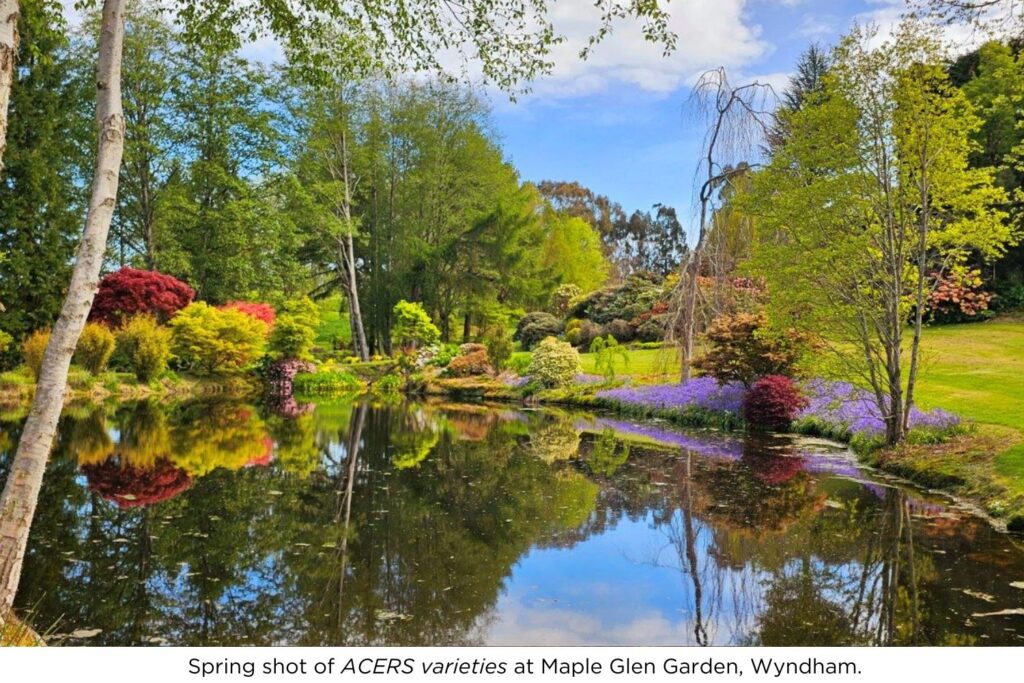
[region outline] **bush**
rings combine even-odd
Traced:
[[[513,353],[507,363],[507,368],[519,376],[525,376],[529,371],[529,367],[532,361],[532,355],[528,353],[520,352]]]
[[[614,319],[606,326],[606,333],[614,338],[621,343],[626,343],[633,340],[635,335],[635,331],[628,322],[622,319]]]
[[[505,368],[514,350],[514,345],[510,335],[504,326],[495,326],[488,329],[485,338],[486,351],[491,364],[495,369],[500,370]]]
[[[791,378],[783,375],[768,375],[757,380],[744,397],[743,406],[744,417],[751,426],[782,431],[788,429],[798,412],[806,405],[807,401],[801,394],[799,388]]]
[[[308,320],[299,315],[285,313],[278,317],[270,333],[268,341],[268,350],[273,359],[283,359],[312,360],[312,348],[316,339],[316,329],[308,325]]]
[[[139,270],[126,267],[104,277],[101,281],[90,314],[90,319],[116,326],[128,318],[140,314],[152,314],[161,322],[165,322],[194,300],[195,292],[187,284],[171,276],[154,271]]]
[[[395,305],[393,311],[395,322],[392,332],[392,341],[395,346],[407,351],[421,347],[438,344],[440,340],[440,331],[433,322],[419,303],[402,300]]]
[[[489,374],[493,374],[494,370],[490,362],[486,349],[473,351],[467,354],[458,356],[451,361],[447,367],[446,374],[455,377],[460,377]]]
[[[0,354],[5,353],[10,347],[13,342],[13,337],[5,331],[0,330]]]
[[[49,328],[37,330],[28,336],[23,342],[22,347],[24,361],[34,379],[38,381],[44,356],[45,350],[49,341],[50,333]]]
[[[599,324],[606,324],[616,319],[630,320],[652,309],[664,296],[663,279],[652,273],[640,272],[629,275],[623,283],[601,289],[574,300],[568,311],[572,317],[589,319]]]
[[[583,292],[579,286],[570,283],[560,285],[551,296],[551,309],[553,313],[564,318],[569,309],[572,302],[582,296]]]
[[[576,346],[583,349],[589,349],[595,340],[598,338],[606,336],[605,328],[589,320],[584,320],[581,325],[576,335]]]
[[[636,329],[635,339],[644,343],[654,343],[663,341],[665,336],[666,324],[665,316],[652,316],[641,323]]]
[[[530,349],[543,339],[550,336],[556,336],[562,332],[562,324],[560,320],[550,313],[542,312],[533,312],[526,314],[518,323],[512,340],[519,341],[524,349]]]
[[[105,370],[116,345],[115,336],[105,325],[97,323],[87,323],[83,329],[74,354],[74,361],[80,365],[93,375],[100,374]]]
[[[578,336],[584,321],[576,318],[573,318],[566,323],[564,333],[564,337],[566,341],[575,346],[578,346]]]
[[[269,329],[274,326],[276,315],[275,311],[270,304],[258,302],[234,301],[230,301],[219,308],[226,309],[234,309],[240,311],[265,323]]]
[[[171,332],[168,328],[160,326],[152,315],[139,315],[130,319],[117,331],[116,344],[119,357],[123,358],[128,368],[132,371],[139,382],[147,383],[165,373],[170,356]]]
[[[295,299],[287,300],[280,307],[279,314],[291,316],[301,323],[315,330],[320,324],[321,319],[319,309],[316,303],[311,300],[308,296]]]
[[[576,375],[581,373],[581,368],[579,354],[573,346],[565,342],[559,341],[553,337],[546,337],[535,349],[528,371],[531,378],[546,387],[558,387],[570,384]]]
[[[994,295],[982,289],[983,281],[979,270],[955,270],[941,277],[936,272],[931,275],[937,281],[928,299],[928,317],[934,322],[945,323],[967,322],[982,319],[991,314],[988,310]]]
[[[794,331],[782,335],[770,333],[767,329],[767,318],[762,314],[739,313],[731,316],[721,316],[711,325],[706,334],[711,347],[705,355],[694,362],[694,368],[724,383],[739,381],[749,388],[758,378],[770,375],[789,375],[807,345],[807,339]]]
[[[262,357],[267,328],[265,323],[235,309],[217,309],[203,302],[196,302],[181,310],[170,322],[172,334],[172,350],[181,366],[199,375],[225,374],[239,371]]]

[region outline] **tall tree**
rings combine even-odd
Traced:
[[[28,534],[62,406],[70,362],[91,307],[104,257],[107,235],[115,205],[124,141],[124,120],[121,105],[120,79],[125,0],[104,0],[96,80],[97,85],[96,120],[98,131],[97,153],[91,195],[81,245],[77,254],[67,295],[51,334],[39,375],[31,409],[23,429],[14,461],[0,499],[0,620],[12,606],[20,575]]]
[[[52,325],[60,309],[80,224],[78,215],[85,202],[81,176],[87,165],[84,152],[88,145],[90,123],[88,113],[79,105],[91,86],[91,78],[70,48],[59,13],[41,2],[25,3],[20,20],[21,42],[17,77],[10,108],[12,116],[8,136],[7,166],[0,180],[0,251],[8,255],[0,263],[0,298],[7,310],[0,318],[0,329],[19,339],[32,330]]]
[[[762,226],[753,261],[757,272],[765,278],[771,295],[769,312],[778,325],[797,324],[824,336],[838,365],[834,370],[869,386],[885,422],[887,443],[896,443],[905,436],[915,395],[924,309],[933,283],[930,272],[954,269],[972,250],[994,259],[1014,237],[998,207],[1006,195],[993,184],[992,169],[969,168],[970,137],[980,124],[965,96],[949,84],[937,42],[918,24],[906,21],[891,40],[871,49],[872,32],[857,28],[840,43],[823,95],[787,119],[793,134],[764,171],[755,175],[750,197]],[[907,319],[913,320],[909,342],[904,338]]]

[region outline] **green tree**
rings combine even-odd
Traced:
[[[63,297],[77,236],[83,200],[80,182],[85,161],[83,155],[89,128],[89,114],[79,105],[88,87],[83,67],[69,44],[59,9],[47,3],[34,1],[23,4],[19,23],[21,39],[10,106],[10,125],[7,135],[6,167],[0,176],[0,252],[7,256],[0,260],[0,298],[6,310],[0,317],[0,329],[19,339],[32,330],[53,324]]]
[[[887,443],[899,442],[906,433],[917,378],[922,317],[930,286],[929,273],[963,260],[973,250],[991,259],[1001,254],[1013,236],[997,206],[1006,195],[994,185],[992,170],[969,168],[970,136],[980,123],[965,96],[949,83],[936,42],[915,22],[902,23],[894,38],[873,49],[867,46],[873,34],[857,27],[837,48],[823,94],[785,118],[792,133],[765,170],[755,175],[750,205],[764,226],[753,258],[755,271],[765,278],[771,297],[768,312],[777,326],[793,322],[824,336],[838,364],[833,370],[869,385],[885,421]],[[909,344],[904,332],[907,319],[913,319]]]
[[[554,275],[560,284],[574,284],[585,292],[591,292],[603,285],[609,273],[609,268],[601,249],[600,237],[588,223],[579,218],[557,214],[553,212],[549,216],[548,233],[543,252],[543,263]]]

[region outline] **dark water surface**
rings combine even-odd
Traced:
[[[843,450],[825,443],[782,437],[747,438],[640,425],[577,413],[456,405],[291,404],[276,411],[222,401],[166,407],[151,403],[67,409],[38,507],[16,607],[39,630],[65,644],[309,645],[586,644],[648,645],[717,644],[1024,644],[1024,551],[1020,539],[999,533],[969,511],[858,469]],[[20,417],[0,415],[0,479],[4,479],[18,435]]]

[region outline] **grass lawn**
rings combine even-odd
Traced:
[[[332,349],[336,339],[340,338],[343,346],[347,346],[351,338],[350,322],[347,315],[342,315],[340,311],[341,295],[333,295],[317,302],[320,310],[321,322],[317,330],[316,344],[326,349]]]
[[[628,349],[628,362],[624,368],[622,358],[615,358],[615,367],[617,375],[626,375],[630,376],[639,383],[660,383],[678,381],[680,364],[678,353],[675,348],[663,348],[659,349]],[[581,365],[585,373],[596,374],[596,354],[586,353],[581,355]]]

